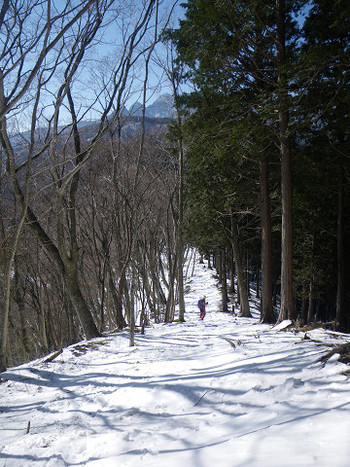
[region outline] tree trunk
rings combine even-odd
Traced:
[[[241,249],[238,237],[238,230],[236,221],[232,212],[231,217],[231,237],[232,247],[234,255],[236,267],[237,277],[237,283],[239,292],[240,302],[240,315],[244,317],[251,317],[247,287],[246,280],[246,276],[244,270],[244,265],[242,257]]]
[[[314,283],[312,275],[311,276],[310,278],[309,291],[308,309],[307,314],[307,324],[310,324],[312,321],[313,314],[314,296]]]
[[[77,314],[80,323],[87,339],[101,336],[97,328],[90,311],[84,298],[81,292],[75,268],[73,265],[73,267],[69,266],[64,275],[65,285],[70,299]]]
[[[131,273],[132,275],[130,289],[130,295],[126,289],[124,293],[127,293],[129,297],[128,304],[129,302],[129,323],[130,327],[129,340],[129,346],[131,347],[135,346],[135,302],[134,298],[135,288],[135,278],[136,272],[133,264],[131,269],[132,269]]]
[[[301,325],[305,325],[307,322],[307,317],[308,309],[307,304],[306,291],[304,285],[303,288],[302,298],[301,313]]]
[[[343,177],[343,173],[341,173],[339,190],[338,195],[337,224],[337,285],[336,308],[336,313],[335,328],[339,330],[344,330],[345,326],[345,275],[344,240],[344,198]]]
[[[221,258],[221,264],[222,262],[221,271],[221,285],[222,305],[222,309],[223,313],[228,311],[228,306],[227,285],[227,273],[226,254],[226,250],[225,247],[222,251]]]
[[[184,255],[183,254],[183,249],[182,238],[181,241],[181,246],[179,246],[178,253],[177,255],[179,259],[178,262],[178,288],[179,310],[179,321],[184,323],[185,319],[185,306],[184,291],[184,287],[183,260]]]
[[[261,322],[266,323],[272,323],[276,320],[274,315],[272,299],[272,230],[271,221],[270,200],[268,174],[268,160],[266,154],[261,154],[259,165],[260,167],[260,181],[261,203]]]
[[[279,134],[281,161],[281,186],[282,208],[282,232],[281,255],[281,305],[278,322],[288,319],[294,321],[296,317],[293,296],[293,249],[292,226],[292,198],[291,165],[290,140],[288,136],[289,116],[288,98],[286,68],[285,31],[285,0],[276,0],[277,12],[277,39],[276,43],[277,51],[278,73],[279,127]]]
[[[181,131],[182,123],[180,113],[177,108],[177,121],[179,132],[178,143],[179,165],[179,190],[178,194],[179,212],[177,227],[177,271],[179,307],[179,322],[185,322],[185,310],[184,287],[184,276],[183,272],[184,264],[184,252],[183,229],[184,203],[184,154],[183,141]],[[175,83],[173,85],[175,98],[177,97],[177,93]]]
[[[173,322],[174,318],[175,304],[175,296],[174,298],[175,290],[174,291],[175,280],[176,268],[177,258],[174,259],[174,264],[169,263],[169,279],[168,296],[166,304],[165,317],[165,323],[169,323]]]
[[[116,288],[115,284],[113,280],[112,271],[109,263],[109,286],[112,296],[114,307],[115,313],[115,317],[117,328],[118,330],[122,330],[123,328],[127,326],[127,324],[124,318],[122,311],[122,303],[119,298],[118,292]]]
[[[230,283],[229,292],[234,295],[235,293],[235,276],[236,270],[235,265],[233,252],[231,250],[230,259]]]
[[[4,306],[0,318],[0,335],[1,339],[0,350],[0,372],[5,371],[7,366],[9,338],[9,321],[11,294],[11,274],[20,237],[25,221],[28,207],[29,187],[31,164],[31,154],[29,154],[25,178],[24,195],[22,194],[19,204],[21,211],[20,218],[13,234],[13,240],[5,274]],[[15,185],[16,181],[15,174],[15,167],[13,150],[8,136],[6,124],[7,124],[5,115],[0,122],[0,140],[7,156],[7,172],[12,184]],[[0,69],[0,112],[4,109],[6,102],[4,91],[3,73]],[[19,189],[16,185],[17,190],[16,195],[18,194]]]
[[[248,298],[251,298],[250,287],[250,269],[249,254],[247,250],[245,253],[245,260],[246,264],[245,268],[246,276],[246,280],[247,288]]]

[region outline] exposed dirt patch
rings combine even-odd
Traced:
[[[72,349],[72,353],[76,356],[80,356],[85,354],[86,352],[90,350],[94,350],[98,349],[101,345],[105,345],[108,341],[100,341],[98,342],[88,342],[83,344],[79,344],[75,345]]]

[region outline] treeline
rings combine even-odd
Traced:
[[[184,6],[185,15],[178,28],[168,31],[166,38],[177,51],[177,74],[193,84],[193,91],[178,99],[188,117],[181,130],[187,143],[188,185],[188,238],[203,254],[214,255],[221,264],[223,291],[223,310],[227,310],[226,274],[232,270],[233,259],[236,268],[241,315],[250,316],[247,284],[248,274],[255,276],[261,289],[261,318],[265,323],[298,318],[306,323],[316,319],[332,322],[335,329],[350,332],[350,146],[349,137],[350,69],[350,5],[348,1],[314,0],[241,1],[225,0],[216,2],[189,0]]]

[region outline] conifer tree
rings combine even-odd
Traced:
[[[304,92],[299,111],[303,121],[311,128],[304,139],[310,153],[314,155],[320,177],[323,177],[323,198],[329,203],[325,210],[332,212],[334,216],[332,230],[318,227],[318,231],[331,231],[334,239],[336,238],[336,247],[329,249],[331,242],[320,246],[324,252],[330,251],[330,266],[335,258],[338,267],[334,279],[336,290],[336,327],[344,331],[350,331],[350,315],[349,311],[350,299],[348,292],[350,281],[350,239],[349,234],[350,218],[348,208],[350,201],[350,182],[349,109],[350,74],[349,69],[350,52],[349,48],[350,38],[350,4],[346,1],[315,0],[304,25],[305,42],[302,51],[301,63],[304,79],[302,88]]]
[[[264,223],[262,231],[264,272],[263,303],[264,309],[262,313],[263,320],[273,321],[273,315],[271,301],[271,234],[268,188],[268,160],[271,156],[265,148],[270,148],[267,139],[280,146],[282,177],[282,307],[279,319],[296,318],[293,303],[292,263],[292,216],[289,123],[288,118],[290,101],[288,93],[288,82],[291,76],[288,72],[290,43],[296,38],[297,30],[292,19],[292,12],[301,2],[285,2],[281,0],[276,3],[225,1],[217,3],[188,1],[186,5],[186,19],[180,22],[180,28],[172,33],[181,61],[189,67],[188,76],[197,88],[194,94],[187,104],[198,111],[198,103],[203,106],[209,101],[213,112],[222,116],[222,127],[226,128],[230,126],[231,131],[227,131],[224,146],[229,147],[239,130],[241,143],[240,154],[245,153],[245,157],[254,158],[257,165],[260,159],[261,181],[264,185],[262,192],[264,202],[262,219]],[[241,165],[232,152],[231,164],[238,173]],[[204,121],[202,132],[207,131]],[[254,147],[256,155],[251,155]]]

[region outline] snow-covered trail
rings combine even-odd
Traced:
[[[174,466],[219,467],[252,466],[348,466],[350,458],[350,382],[344,371],[348,367],[337,362],[335,355],[325,366],[317,360],[329,349],[322,342],[339,344],[350,340],[349,336],[318,330],[296,334],[259,324],[257,319],[245,319],[218,312],[220,300],[212,271],[197,263],[195,274],[188,282],[190,290],[186,297],[186,322],[151,326],[144,336],[137,335],[135,348],[128,347],[128,333],[120,333],[67,348],[51,363],[43,363],[44,359],[9,370],[0,376],[8,381],[0,385],[0,466]],[[204,322],[200,321],[196,303],[203,292],[208,297],[208,312]]]

